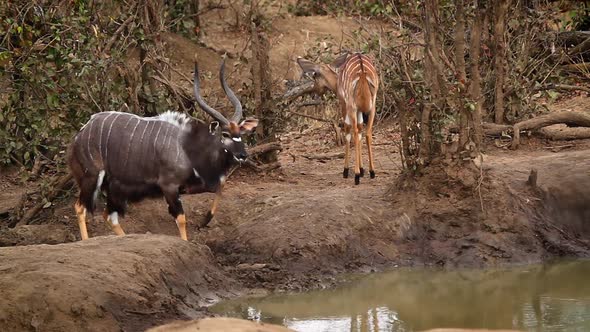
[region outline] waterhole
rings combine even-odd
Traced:
[[[427,268],[401,268],[391,272],[349,277],[349,281],[333,289],[294,294],[278,294],[255,298],[243,298],[222,302],[211,308],[214,312],[227,316],[243,318],[284,325],[294,330],[303,332],[328,331],[418,331],[433,328],[449,327],[464,328],[517,329],[528,331],[590,331],[590,261],[562,261],[547,264],[480,270],[446,270]]]

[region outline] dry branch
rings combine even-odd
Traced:
[[[570,49],[569,54],[571,56],[577,55],[581,53],[584,53],[590,49],[590,37],[589,37],[581,43],[574,47],[575,48]]]
[[[582,63],[577,63],[565,65],[561,66],[561,69],[566,71],[573,72],[577,72],[586,73],[590,72],[590,62],[584,62]]]
[[[570,46],[577,45],[581,43],[590,38],[590,31],[563,31],[557,33],[556,38],[557,42],[566,46]]]
[[[304,95],[309,94],[314,92],[314,81],[308,80],[303,80],[296,83],[295,83],[293,87],[292,87],[286,92],[285,93],[282,98],[287,101],[289,101],[296,98]]]
[[[113,45],[125,28],[127,26],[133,21],[137,19],[136,15],[131,15],[125,20],[113,34],[109,40],[108,41],[104,49],[103,48],[103,53],[108,53]]]
[[[57,179],[51,187],[52,188],[45,196],[46,201],[50,202],[57,197],[58,194],[66,187],[70,184],[73,178],[72,174],[69,173]],[[17,226],[26,225],[42,210],[45,203],[42,201],[37,204],[27,211],[24,214],[20,221],[15,225]]]
[[[342,152],[338,153],[325,154],[311,155],[302,155],[302,157],[303,157],[310,160],[325,160],[340,159],[344,158],[344,153]]]

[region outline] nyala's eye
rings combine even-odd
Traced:
[[[225,132],[222,132],[222,136],[225,138],[230,138],[231,137],[229,133]]]

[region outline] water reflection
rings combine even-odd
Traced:
[[[335,289],[288,295],[272,295],[267,297],[239,299],[218,304],[211,310],[230,316],[246,318],[284,325],[298,331],[312,332],[317,331],[416,331],[438,327],[491,328],[511,328],[532,331],[590,331],[590,284],[587,280],[590,273],[590,261],[569,261],[557,263],[504,269],[447,271],[431,269],[401,269],[391,272],[366,276]]]

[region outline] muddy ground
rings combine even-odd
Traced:
[[[330,127],[308,121],[281,135],[280,168],[263,174],[242,168],[230,176],[219,211],[207,229],[197,230],[196,222],[205,216],[214,195],[208,194],[182,197],[189,224],[189,243],[181,241],[163,199],[145,201],[131,205],[122,226],[129,236],[117,239],[103,222],[99,212],[89,226],[90,240],[80,243],[72,195],[47,206],[29,225],[6,229],[9,212],[20,207],[23,194],[35,192],[43,183],[34,179],[23,183],[16,169],[0,169],[0,270],[0,326],[3,331],[25,331],[106,330],[139,331],[177,319],[191,319],[210,315],[205,307],[219,299],[252,292],[295,291],[332,286],[343,273],[376,271],[403,266],[436,265],[446,267],[477,267],[502,264],[525,264],[565,256],[590,257],[590,141],[552,142],[525,137],[519,150],[513,152],[488,141],[481,179],[458,169],[434,169],[416,182],[403,177],[399,153],[399,130],[394,122],[379,122],[375,131],[376,179],[363,178],[357,187],[352,178],[342,179],[343,148],[335,145]],[[358,22],[345,18],[318,17],[278,18],[271,36],[273,77],[278,81],[295,78],[294,59],[323,36],[348,36]],[[221,50],[237,53],[243,51],[244,32],[228,31],[219,13],[211,13],[205,24],[207,49],[175,35],[164,35],[172,64],[190,76],[194,51],[200,54],[204,69],[216,73]],[[578,97],[553,106],[557,109],[588,110],[590,98]],[[538,170],[537,187],[525,184],[533,167]],[[190,90],[190,83],[173,76],[173,80]],[[215,76],[203,83],[205,89],[218,82]],[[230,84],[240,83],[240,76],[232,72]],[[212,99],[214,106],[229,109],[227,105]],[[332,114],[322,109],[323,117]]]

